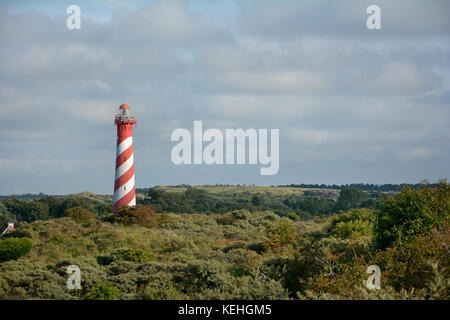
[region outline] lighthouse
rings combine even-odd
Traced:
[[[120,207],[126,205],[133,206],[136,204],[135,187],[134,162],[133,153],[132,131],[133,125],[137,125],[135,118],[129,112],[130,107],[126,104],[122,104],[120,107],[120,112],[115,117],[115,124],[117,127],[116,162],[114,190],[114,196],[113,213]]]

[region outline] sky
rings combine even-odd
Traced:
[[[426,179],[432,181],[450,177],[450,8],[450,1],[387,0],[321,1],[229,0],[79,1],[7,1],[0,1],[0,164],[0,194],[29,193],[63,194],[90,191],[105,194],[113,194],[116,133],[113,121],[121,103],[128,103],[139,124],[134,130],[134,150],[136,186],[141,188],[158,185],[239,184],[272,185],[298,183],[336,184],[357,183],[416,183]],[[258,165],[174,165],[170,156],[175,143],[170,140],[171,133],[179,127],[192,131],[194,120],[202,120],[204,129],[279,129],[279,170],[276,175],[262,176]],[[73,3],[81,8],[81,30],[68,30],[66,8]],[[374,3],[381,8],[381,30],[368,30],[366,8]]]

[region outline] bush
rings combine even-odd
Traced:
[[[345,214],[341,214],[334,216],[331,223],[331,227],[332,233],[336,236],[340,238],[346,239],[350,238],[361,239],[362,237],[366,237],[370,238],[373,236],[375,224],[376,217],[373,211],[366,209],[354,209]]]
[[[119,292],[117,288],[116,288],[111,284],[107,283],[105,284],[101,283],[101,284],[94,285],[85,295],[84,298],[87,300],[112,300],[119,297]]]
[[[9,238],[4,240],[0,240],[0,262],[2,262],[15,259],[14,260],[18,259],[26,254],[31,250],[32,244],[31,240],[27,238]]]
[[[404,187],[399,195],[390,198],[382,204],[378,214],[378,224],[376,230],[376,239],[378,248],[383,249],[415,238],[415,236],[421,234],[423,235],[428,234],[435,228],[439,229],[444,223],[449,221],[450,215],[450,186],[445,182],[441,182],[434,188],[424,188],[419,190],[415,190],[409,186]]]
[[[153,256],[150,252],[142,250],[134,249],[120,249],[111,254],[121,260],[125,260],[125,261],[142,263],[144,262],[151,261],[153,257]]]
[[[407,242],[403,242],[391,248],[376,253],[374,264],[377,264],[383,271],[384,282],[398,290],[401,289],[419,289],[426,288],[428,284],[434,277],[432,263],[438,263],[439,267],[446,268],[445,275],[448,279],[450,276],[450,271],[448,267],[450,264],[450,256],[447,251],[450,245],[450,229],[449,224],[441,226],[441,231],[435,230],[430,235],[420,235]]]
[[[187,288],[193,291],[197,291],[202,290],[206,288],[215,288],[219,287],[221,283],[219,275],[224,271],[224,266],[219,263],[215,261],[200,261],[202,260],[190,263],[185,267],[184,272],[183,280],[182,280]]]
[[[245,210],[238,210],[232,211],[232,215],[234,220],[246,220],[248,219],[250,214],[249,211],[244,209]]]
[[[95,218],[95,216],[87,210],[83,208],[78,206],[78,207],[69,208],[64,211],[63,216],[72,218],[75,221],[81,223],[87,223],[91,221]]]
[[[284,222],[277,223],[275,226],[268,230],[267,235],[267,239],[265,242],[265,247],[272,250],[276,250],[294,242],[296,239],[295,229],[292,222]]]
[[[142,205],[138,205],[133,207],[124,206],[117,209],[116,213],[112,215],[111,220],[118,223],[126,225],[130,225],[135,224],[145,226],[150,228],[158,226],[158,221],[157,216],[154,210],[146,206]]]

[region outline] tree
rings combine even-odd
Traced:
[[[251,201],[253,206],[260,206],[263,202],[263,198],[260,194],[257,194],[253,195],[253,196]]]
[[[344,210],[345,211],[350,209],[359,207],[362,203],[369,199],[369,195],[368,193],[357,188],[349,187],[351,188],[342,188],[338,199],[336,203],[334,211],[336,212],[340,210]]]
[[[7,199],[3,200],[3,203],[9,212],[15,215],[18,221],[22,221],[31,222],[37,220],[45,220],[49,218],[49,209],[48,204],[36,201],[21,200],[16,198],[14,199]]]
[[[58,200],[60,199],[54,197],[48,196],[49,197],[44,197],[37,200],[35,201],[42,204],[43,205],[48,207],[48,211],[49,217],[58,217],[59,208],[61,205],[61,200]]]
[[[14,215],[8,211],[5,205],[0,200],[0,229],[4,227],[5,226],[7,222],[14,221],[16,220]],[[1,229],[0,231],[2,231]]]
[[[151,198],[150,202],[154,204],[158,204],[159,201],[162,196],[165,192],[163,189],[156,187],[151,187],[148,192],[148,196]]]

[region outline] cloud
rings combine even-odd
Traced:
[[[441,83],[440,79],[434,74],[428,71],[419,71],[414,65],[398,62],[394,62],[384,66],[382,72],[378,75],[377,75],[373,81],[369,81],[369,86],[377,92],[381,91],[399,94],[417,93],[424,92],[440,87]]]
[[[107,10],[111,18],[100,23],[86,17],[97,15],[107,4],[82,1],[78,4],[86,15],[81,30],[71,31],[65,28],[66,11],[57,14],[41,3],[29,2],[30,10],[10,11],[11,1],[0,7],[0,97],[2,101],[0,123],[0,179],[9,183],[0,186],[0,193],[29,189],[51,192],[77,192],[88,189],[109,194],[112,188],[115,140],[114,115],[121,103],[128,102],[139,123],[135,131],[136,172],[138,187],[174,183],[249,183],[274,184],[309,182],[347,183],[349,178],[377,183],[440,178],[449,173],[450,83],[450,26],[446,14],[450,4],[445,1],[379,1],[382,12],[382,30],[370,33],[365,26],[367,1],[285,1],[281,4],[273,0],[253,1],[236,1],[230,10],[220,11],[232,5],[224,0],[213,5],[187,1],[150,1],[143,6],[139,1],[123,9],[117,1]],[[192,128],[193,120],[202,120],[207,128],[280,128],[280,173],[272,177],[257,177],[253,168],[175,168],[170,161],[170,133],[177,128]]]
[[[406,150],[398,151],[398,154],[401,159],[406,160],[425,159],[430,157],[435,153],[432,149],[420,147],[409,150]]]
[[[450,23],[446,17],[446,12],[450,11],[450,4],[444,0],[428,2],[421,0],[379,0],[375,3],[381,8],[382,32],[370,33],[366,27],[366,8],[370,5],[374,4],[373,1],[356,1],[351,0],[331,1],[324,0],[286,1],[280,6],[276,1],[268,0],[253,0],[251,1],[243,1],[242,5],[244,14],[240,15],[237,22],[240,31],[254,35],[263,35],[272,39],[288,38],[292,39],[305,34],[312,34],[339,37],[345,36],[355,38],[369,37],[376,40],[389,38],[408,37],[420,37],[444,35],[449,35],[450,29]]]
[[[326,86],[325,81],[321,76],[310,72],[298,70],[300,71],[283,70],[285,71],[269,72],[257,72],[253,73],[235,72],[224,74],[218,82],[235,90],[270,92],[284,92],[313,91],[318,90]]]
[[[111,107],[115,105],[115,101],[104,101],[88,100],[80,102],[78,101],[68,103],[69,116],[74,118],[78,118],[82,120],[94,123],[112,123],[112,118],[114,120],[115,112],[119,113]]]

